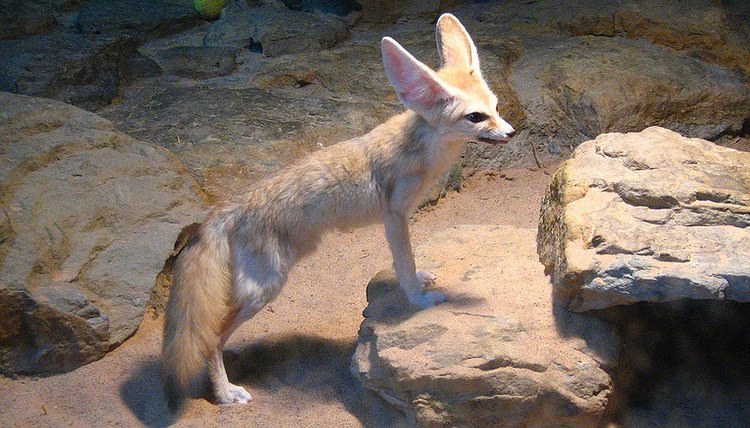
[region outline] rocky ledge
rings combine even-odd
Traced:
[[[665,302],[683,298],[750,301],[750,206],[750,154],[719,146],[704,140],[683,137],[667,129],[652,127],[638,133],[604,134],[579,146],[570,159],[562,165],[553,178],[542,205],[538,239],[539,255],[555,283],[557,299],[570,310],[582,311],[638,302]]]
[[[596,318],[555,309],[550,298],[551,285],[536,257],[534,246],[535,230],[496,226],[458,226],[439,234],[418,250],[418,264],[436,274],[449,298],[447,303],[419,312],[411,310],[391,271],[380,272],[368,285],[365,319],[361,326],[358,345],[352,363],[352,371],[365,385],[405,412],[413,423],[423,426],[598,426],[607,407],[612,381],[605,370],[613,364],[617,345],[614,334]]]

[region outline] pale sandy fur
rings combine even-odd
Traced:
[[[436,279],[432,274],[416,272],[409,236],[408,220],[429,189],[460,155],[465,142],[478,138],[509,138],[513,131],[494,111],[497,100],[482,79],[473,42],[455,17],[445,15],[438,21],[438,44],[445,63],[452,64],[436,73],[417,61],[392,40],[384,39],[383,48],[386,71],[404,104],[412,109],[393,117],[367,134],[326,148],[257,183],[243,195],[216,207],[201,226],[197,235],[184,249],[176,261],[174,279],[166,312],[162,358],[162,371],[170,408],[178,409],[189,387],[207,366],[216,403],[248,402],[253,399],[243,388],[229,383],[220,352],[232,332],[278,295],[296,261],[315,249],[322,233],[335,227],[348,228],[383,220],[398,279],[412,305],[423,308],[442,303],[446,296],[422,288]],[[479,124],[466,122],[466,113],[474,111],[486,113],[488,119]]]

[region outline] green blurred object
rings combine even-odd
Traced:
[[[224,0],[194,0],[194,5],[195,9],[203,19],[212,20],[218,19],[221,11],[224,6],[225,2]]]

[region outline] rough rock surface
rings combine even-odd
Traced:
[[[581,311],[643,301],[651,302],[670,301],[684,298],[750,301],[750,191],[750,154],[719,146],[703,140],[685,138],[664,128],[652,127],[639,133],[605,134],[579,145],[571,159],[562,165],[553,178],[542,206],[538,247],[540,258],[550,272],[560,301],[571,310]]]
[[[466,8],[463,13],[480,22],[479,28],[493,35],[495,40],[515,43],[520,49],[504,78],[511,86],[503,92],[504,85],[499,84],[493,88],[510,99],[516,98],[504,112],[521,131],[514,141],[528,149],[535,148],[539,157],[562,153],[603,132],[626,132],[640,130],[652,125],[664,126],[689,136],[713,140],[747,133],[747,126],[750,90],[746,83],[750,73],[750,27],[737,18],[745,9],[727,3],[693,0],[665,4],[634,0],[622,1],[585,0],[573,8],[558,0],[544,0],[532,2],[491,2]],[[497,169],[496,153],[489,151],[472,163]],[[492,41],[478,48],[496,52]],[[740,75],[729,71],[740,70]]]
[[[269,57],[319,50],[329,48],[340,42],[350,34],[344,21],[332,15],[295,12],[283,7],[263,6],[226,14],[219,20],[213,23],[204,37],[205,46],[227,46],[256,49]]]
[[[0,92],[0,136],[2,140],[0,173],[2,213],[0,222],[0,371],[31,373],[69,370],[96,359],[134,333],[141,320],[157,274],[171,250],[174,239],[183,226],[199,219],[205,209],[202,192],[176,157],[163,149],[139,142],[115,130],[109,121],[64,103]]]
[[[54,33],[9,40],[0,40],[0,84],[0,90],[17,93],[60,100],[88,109],[96,109],[109,103],[116,95],[121,71],[128,55],[135,52],[135,45],[128,39],[95,39],[85,35],[66,33]]]
[[[77,30],[85,34],[110,34],[120,32],[128,32],[143,40],[177,32],[182,29],[195,25],[201,21],[190,2],[183,2],[164,0],[133,0],[121,1],[99,0],[90,0],[83,5],[78,14],[75,24]]]
[[[750,46],[746,44],[747,26],[748,7],[746,2],[736,1],[717,2],[701,0],[687,0],[676,2],[661,3],[639,0],[578,0],[575,7],[568,7],[559,0],[542,0],[533,2],[498,2],[478,6],[475,15],[477,20],[488,23],[495,22],[521,32],[540,35],[545,34],[554,34],[570,36],[597,36],[648,40],[651,44],[669,48],[709,62],[740,70],[750,77]]]
[[[584,141],[605,132],[624,132],[639,131],[650,125],[662,126],[692,137],[714,139],[724,134],[739,135],[750,116],[750,88],[734,72],[640,40],[587,36],[568,38],[542,36],[525,40],[526,54],[512,67],[510,80],[526,113],[526,127],[529,132],[554,144],[564,145]]]
[[[116,106],[104,111],[104,115],[112,119],[119,127],[137,139],[167,147],[181,158],[211,196],[220,198],[245,189],[247,185],[307,154],[324,146],[359,135],[362,128],[372,128],[396,111],[395,105],[366,103],[359,100],[339,101],[324,97],[302,96],[298,93],[278,93],[256,88],[230,88],[188,83],[181,87],[160,87],[146,98],[136,102],[142,108],[124,109]]]
[[[460,0],[428,0],[408,1],[408,2],[396,0],[357,0],[357,3],[362,6],[361,17],[362,21],[366,22],[383,23],[393,23],[405,18],[410,19],[417,17],[424,17],[432,19],[450,7],[460,3]]]
[[[380,272],[367,287],[368,304],[351,370],[364,384],[404,411],[419,426],[597,426],[606,407],[611,389],[610,376],[602,369],[613,363],[616,352],[616,341],[611,331],[595,318],[554,308],[549,297],[550,285],[541,264],[533,271],[519,269],[514,261],[521,257],[534,261],[534,230],[495,226],[457,226],[436,235],[417,251],[418,265],[436,274],[442,291],[448,294],[449,302],[418,312],[411,310],[392,273]]]
[[[85,2],[58,0],[31,0],[15,9],[13,3],[2,8],[14,11],[9,26],[18,33],[7,35],[7,27],[0,31],[0,90],[28,95],[61,100],[89,110],[94,110],[109,104],[117,95],[120,84],[153,73],[144,71],[134,61],[137,46],[145,40],[178,32],[201,23],[190,2],[175,0],[139,0],[117,1],[98,0]]]
[[[54,17],[53,12],[48,6],[41,2],[33,0],[7,0],[0,9],[0,21],[2,24],[0,27],[0,39],[13,39],[31,35],[44,33],[50,31],[56,27],[57,23]]]
[[[236,70],[226,63],[206,74],[203,64],[181,65],[175,75],[200,78],[230,75],[213,81],[213,87],[236,87],[240,81],[253,88],[275,83],[274,91],[286,90],[289,86],[324,85],[330,94],[312,91],[311,96],[367,98],[375,102],[394,99],[382,72],[378,50],[379,39],[386,34],[394,36],[426,63],[436,66],[432,18],[443,9],[456,13],[466,24],[479,47],[485,75],[501,99],[500,111],[521,131],[511,145],[503,148],[471,145],[463,164],[471,170],[529,163],[532,154],[538,157],[556,156],[601,132],[628,132],[659,124],[688,136],[711,139],[732,138],[747,132],[750,91],[746,83],[750,73],[750,30],[747,5],[737,1],[691,0],[664,5],[636,0],[585,1],[574,9],[559,0],[465,4],[453,1],[387,2],[360,2],[361,26],[351,15],[345,19],[319,12],[359,9],[353,2],[262,2],[263,6],[252,6],[244,1],[229,2],[220,20],[201,26],[188,2],[179,0],[111,2],[42,1],[26,2],[19,13],[39,14],[41,27],[28,32],[44,31],[50,16],[62,22],[59,10],[81,7],[66,34],[47,35],[51,39],[29,39],[15,49],[0,48],[4,61],[0,89],[63,100],[92,110],[111,102],[120,84],[154,74],[129,65],[135,43],[192,28],[199,44],[190,41],[181,46],[226,45],[239,49]],[[98,48],[86,55],[64,55],[73,28],[95,38]],[[316,54],[340,46],[340,53],[318,58]],[[105,52],[112,57],[101,63],[99,52]],[[269,57],[285,59],[268,65]],[[728,70],[739,70],[745,77],[733,74]],[[148,54],[155,61],[160,52]],[[121,109],[144,107],[130,104]]]
[[[184,77],[199,79],[203,79],[227,75],[234,71],[236,64],[236,49],[231,47],[202,47],[179,46],[159,52],[157,58],[160,66],[166,73]]]
[[[283,4],[291,10],[313,13],[318,12],[332,14],[340,16],[346,16],[352,13],[361,11],[363,8],[359,0],[282,0]],[[378,5],[380,9],[383,6]]]

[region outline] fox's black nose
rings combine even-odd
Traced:
[[[516,131],[514,130],[511,131],[507,133],[507,138],[509,139],[513,137],[516,133]]]

